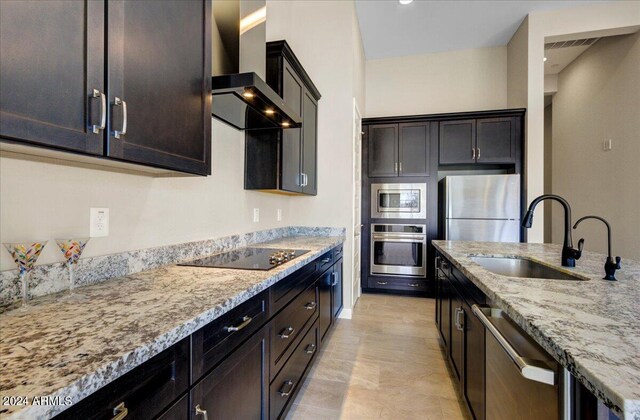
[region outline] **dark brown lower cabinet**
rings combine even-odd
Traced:
[[[158,354],[151,359],[68,409],[56,417],[60,419],[110,419],[126,410],[128,419],[147,419],[156,417],[167,407],[181,395],[187,391],[189,384],[189,357],[190,345],[188,337],[178,343]]]
[[[465,370],[464,393],[466,400],[475,419],[480,420],[485,420],[485,328],[477,317],[473,313],[470,307],[465,302],[464,309],[467,316],[464,322],[465,336]]]
[[[319,296],[319,324],[321,341],[324,341],[326,335],[332,323],[332,306],[331,301],[332,277],[332,270],[328,270],[322,274],[318,280]]]
[[[452,286],[451,291],[451,337],[450,341],[449,352],[454,370],[457,377],[461,384],[464,382],[464,367],[465,345],[464,322],[465,314],[463,306],[464,305],[459,293]]]
[[[204,419],[204,411],[209,419],[262,419],[267,418],[267,396],[266,392],[268,384],[268,343],[269,337],[268,326],[265,326],[237,349],[226,359],[202,379],[191,391],[191,401],[192,418],[196,419],[200,418]]]
[[[158,420],[190,420],[189,397],[190,395],[186,394],[172,406],[161,415],[158,418]]]
[[[332,283],[332,318],[336,319],[343,307],[343,260],[339,259],[333,266]]]

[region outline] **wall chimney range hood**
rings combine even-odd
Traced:
[[[213,1],[213,39],[212,116],[240,130],[252,130],[300,127],[302,120],[301,116],[285,104],[284,100],[263,80],[266,66],[266,9],[265,0]]]

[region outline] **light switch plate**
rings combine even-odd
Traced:
[[[277,211],[277,221],[282,221],[282,210],[278,208]]]
[[[105,237],[109,235],[109,208],[90,208],[90,237]]]
[[[254,208],[253,211],[253,222],[255,223],[259,222],[259,208]]]
[[[608,151],[612,150],[612,139],[605,139],[603,142],[603,149],[604,151]]]

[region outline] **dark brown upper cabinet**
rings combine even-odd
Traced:
[[[455,164],[512,164],[516,162],[516,146],[518,139],[518,117],[499,117],[497,118],[490,118],[446,121],[440,122],[439,157],[439,162],[444,165]]]
[[[172,0],[157,2],[92,0],[71,2],[55,1],[40,2],[4,1],[0,3],[1,34],[0,52],[2,56],[0,76],[2,91],[0,97],[1,139],[18,143],[39,145],[174,171],[203,175],[210,174],[211,112],[211,0],[188,1]]]
[[[267,42],[267,58],[266,81],[284,100],[287,105],[302,116],[302,125],[298,128],[264,130],[245,132],[245,189],[284,193],[317,195],[317,127],[318,100],[322,97],[286,41]]]
[[[109,104],[111,111],[108,138],[107,155],[118,159],[199,174],[210,174],[211,96],[210,90],[211,70],[210,21],[211,5],[209,1],[181,1],[144,2],[129,0],[108,2],[108,58]]]
[[[368,167],[368,177],[429,176],[429,148],[430,142],[429,123],[423,122],[388,124],[369,125]]]
[[[17,1],[0,1],[0,137],[13,141],[57,148],[84,153],[102,155],[106,121],[105,60],[104,47],[105,25],[105,3],[99,0],[66,2],[60,1],[27,2]]]

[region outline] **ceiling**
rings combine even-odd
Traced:
[[[557,9],[602,2],[600,1],[563,1],[559,0],[547,1],[446,1],[414,0],[411,4],[403,6],[396,0],[356,0],[356,9],[367,60],[371,59],[438,52],[498,46],[506,45],[528,13],[534,11]]]
[[[545,55],[544,69],[545,75],[552,75],[560,73],[561,71],[591,46],[597,42],[599,38],[591,38],[572,41],[549,43],[545,44],[545,48],[544,57]]]

